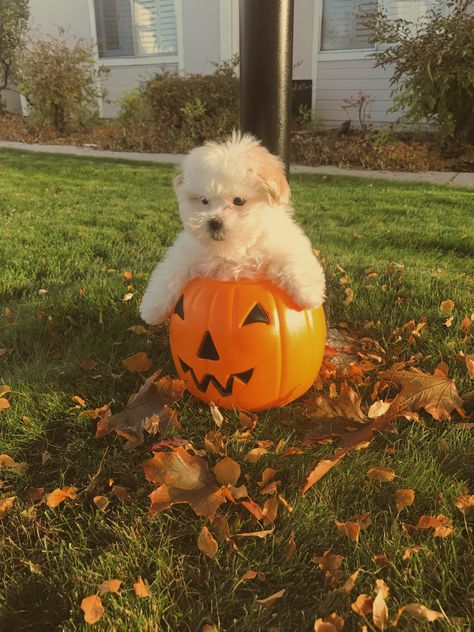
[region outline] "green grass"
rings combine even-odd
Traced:
[[[18,495],[13,511],[0,524],[0,631],[86,630],[79,603],[107,578],[123,579],[122,594],[103,597],[106,612],[94,629],[105,631],[196,631],[208,620],[231,632],[312,630],[314,619],[335,611],[347,618],[345,630],[360,630],[363,623],[349,608],[358,593],[372,594],[376,578],[384,578],[391,590],[389,604],[392,616],[403,603],[418,602],[456,617],[472,616],[473,550],[466,521],[453,502],[467,484],[473,492],[474,452],[470,431],[424,418],[424,424],[399,423],[397,434],[379,435],[370,447],[348,456],[301,499],[298,489],[313,462],[334,448],[320,445],[285,459],[269,454],[244,470],[251,475],[250,490],[257,495],[255,482],[266,465],[276,467],[284,495],[294,506],[293,514],[280,511],[274,535],[262,540],[240,541],[237,554],[222,543],[215,560],[203,557],[195,543],[204,521],[196,518],[189,507],[181,505],[155,516],[148,516],[148,485],[139,466],[149,453],[127,451],[120,437],[94,438],[95,422],[79,416],[70,397],[80,394],[91,408],[109,402],[117,412],[143,380],[125,371],[119,361],[133,353],[145,350],[165,372],[173,372],[164,328],[146,338],[127,329],[139,323],[138,304],[151,270],[180,229],[171,182],[174,167],[89,160],[0,151],[0,347],[8,350],[0,359],[0,381],[12,387],[11,409],[0,413],[0,451],[30,465],[25,475],[2,472],[1,496]],[[370,332],[400,358],[421,352],[420,368],[432,371],[440,360],[446,360],[462,394],[472,388],[459,352],[470,353],[458,323],[474,311],[474,285],[472,273],[474,196],[471,190],[336,177],[296,176],[291,179],[297,216],[323,258],[328,280],[328,305],[332,324],[345,320],[354,330],[373,320]],[[344,576],[363,568],[351,596],[345,599],[325,586],[323,574],[310,558],[329,549],[344,555]],[[255,437],[299,444],[290,424],[302,413],[296,405],[261,415]],[[78,504],[49,509],[44,503],[31,509],[25,498],[27,487],[44,487],[47,492],[65,484],[80,487]],[[214,426],[210,414],[186,399],[178,404],[184,435],[201,449],[205,432]],[[440,513],[453,517],[455,532],[444,540],[427,533],[404,535],[401,523],[415,524],[420,515]],[[333,522],[369,511],[373,522],[356,545],[337,533]],[[425,316],[429,324],[413,347],[390,340],[390,332],[411,319],[418,321]],[[131,491],[134,501],[129,505],[113,500],[104,514],[91,501],[96,494],[110,494],[109,479]],[[365,477],[368,468],[378,465],[393,467],[399,476],[393,483],[376,484]],[[416,490],[415,504],[397,516],[392,497],[399,486]],[[228,505],[220,510],[228,516],[233,530],[248,531],[256,528],[242,512]],[[403,615],[398,630],[467,629],[461,625],[417,624]],[[453,326],[447,330],[438,307],[448,297],[456,303]],[[288,593],[273,608],[263,609],[254,602],[285,587]],[[265,572],[266,582],[250,581],[233,590],[238,579],[248,568]],[[349,275],[355,299],[346,306],[337,264]],[[131,587],[140,574],[150,586],[151,598],[138,600]],[[230,455],[239,460],[255,443],[241,444],[230,442]],[[293,532],[298,549],[290,563],[284,560],[286,543]],[[384,552],[395,567],[381,570],[371,556]],[[401,560],[405,547],[418,545],[423,551],[406,561]],[[97,369],[89,372],[80,366],[83,360],[96,359]],[[132,282],[121,280],[125,269],[133,272]],[[127,291],[135,292],[131,302],[121,301]],[[6,318],[4,307],[11,309],[14,318]],[[236,425],[235,415],[229,414],[231,429]],[[398,273],[391,262],[404,264]],[[379,276],[368,280],[370,270]]]

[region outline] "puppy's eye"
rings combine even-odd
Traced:
[[[208,205],[209,203],[209,201],[207,197],[202,197],[201,199],[201,203],[204,205]]]
[[[245,199],[244,199],[240,197],[235,197],[233,200],[233,205],[238,206],[243,206],[245,203]]]

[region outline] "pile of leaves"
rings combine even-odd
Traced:
[[[278,517],[283,512],[291,513],[295,507],[287,499],[298,488],[300,497],[309,493],[328,472],[355,451],[367,448],[376,437],[396,431],[399,423],[456,423],[459,428],[472,428],[474,424],[467,421],[464,403],[472,394],[461,397],[445,363],[441,361],[432,374],[416,367],[424,358],[415,352],[407,359],[400,359],[404,343],[409,347],[421,336],[428,323],[411,321],[386,335],[384,344],[363,332],[331,331],[323,365],[315,385],[301,403],[298,420],[286,419],[282,408],[282,438],[277,441],[255,437],[255,430],[261,422],[256,414],[245,411],[223,412],[214,404],[210,405],[212,427],[198,440],[189,441],[179,417],[179,408],[185,392],[185,383],[154,371],[131,397],[123,410],[112,415],[109,403],[89,410],[80,395],[73,396],[79,418],[97,421],[96,436],[99,441],[107,441],[106,435],[115,434],[124,439],[128,449],[148,452],[142,464],[143,474],[150,487],[150,514],[169,511],[174,505],[187,505],[201,525],[195,546],[205,556],[214,559],[222,547],[238,555],[243,540],[277,537],[284,547],[284,559],[291,560],[298,548],[295,539],[278,533]],[[409,602],[401,605],[393,617],[389,612],[390,586],[382,579],[374,580],[373,594],[356,594],[357,578],[365,569],[342,570],[343,556],[327,549],[311,561],[323,572],[325,583],[339,595],[350,596],[352,610],[369,629],[380,630],[397,626],[401,617],[413,619],[409,625],[441,619],[453,623],[463,622],[421,603]],[[332,453],[316,461],[302,479],[284,482],[279,478],[278,463],[327,443],[336,445]],[[100,620],[105,610],[102,596],[120,593],[122,581],[112,577],[100,584],[94,594],[84,596],[80,605],[87,623],[92,624]],[[401,525],[410,534],[432,532],[435,537],[449,538],[454,529],[452,518],[443,514],[429,515],[420,512],[414,524]],[[45,502],[52,510],[62,504],[79,502],[80,490],[72,485],[47,491],[42,488],[29,488],[28,500],[33,503]],[[334,520],[334,530],[354,543],[358,542],[362,531],[370,527],[373,519],[368,513],[343,521]],[[107,494],[94,496],[93,501],[99,511],[106,511],[112,497],[128,503],[133,502],[130,490],[114,484]],[[123,367],[141,376],[152,369],[152,361],[144,351],[123,359]],[[342,630],[345,620],[336,608],[331,615],[314,621],[314,631],[329,632]],[[399,514],[416,503],[416,490],[396,487],[392,500]],[[374,466],[367,471],[366,477],[380,485],[397,480],[397,472],[390,467]],[[466,489],[456,500],[457,509],[467,517],[474,513],[474,496]],[[29,468],[27,463],[17,463],[8,455],[0,455],[0,469],[19,471]],[[287,594],[284,589],[256,600],[261,607],[270,608]],[[470,340],[474,315],[462,317],[458,325],[466,343]],[[14,508],[16,496],[0,498],[0,519],[5,519]],[[448,299],[440,304],[440,312],[446,316],[445,326],[452,327],[454,303]],[[0,411],[8,408],[15,393],[5,384],[0,391]],[[238,582],[265,581],[265,574],[251,567]],[[147,586],[139,576],[133,586],[137,598],[148,598],[150,594]],[[474,379],[474,355],[458,354],[469,376]],[[256,465],[265,454],[272,462],[256,476]],[[416,554],[421,547],[408,547],[404,552],[404,560]],[[391,561],[381,554],[375,561],[382,567],[391,566]],[[290,443],[286,437],[288,427],[298,438]],[[218,630],[213,623],[201,630]],[[250,529],[241,530],[242,524],[250,524]]]

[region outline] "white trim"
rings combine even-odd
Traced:
[[[320,61],[345,61],[361,59],[371,59],[367,56],[376,51],[375,47],[370,49],[360,49],[346,50],[324,51],[320,51],[318,56]]]
[[[178,72],[181,76],[185,73],[184,50],[183,18],[183,13],[182,0],[175,0],[175,8],[176,28],[177,40]]]
[[[240,49],[239,34],[239,21],[240,17],[239,12],[239,0],[231,0],[231,38],[232,42],[231,49],[231,55],[239,54]]]
[[[96,71],[98,73],[100,62],[97,38],[96,18],[95,15],[94,0],[88,0],[88,6],[89,20],[91,32],[91,38],[93,49],[93,53],[95,60]],[[100,119],[104,117],[104,105],[102,93],[103,93],[103,87],[99,76],[96,83],[99,90],[97,100]]]
[[[319,58],[320,52],[321,29],[322,21],[322,4],[323,0],[315,0],[313,19],[313,36],[311,74],[312,84],[312,99],[311,97],[312,110],[314,110],[316,106],[316,100],[317,96],[316,91]]]
[[[232,55],[232,7],[231,0],[220,0],[219,7],[219,11],[220,27],[219,31],[220,39],[220,61],[229,60]]]
[[[175,54],[171,55],[161,54],[163,55],[155,55],[136,57],[101,57],[100,60],[101,65],[108,67],[132,66],[139,65],[175,64],[179,65],[181,60],[179,56]]]

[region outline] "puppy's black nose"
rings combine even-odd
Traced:
[[[208,226],[211,231],[216,232],[220,230],[223,226],[223,222],[218,218],[217,217],[213,217],[208,220]]]

